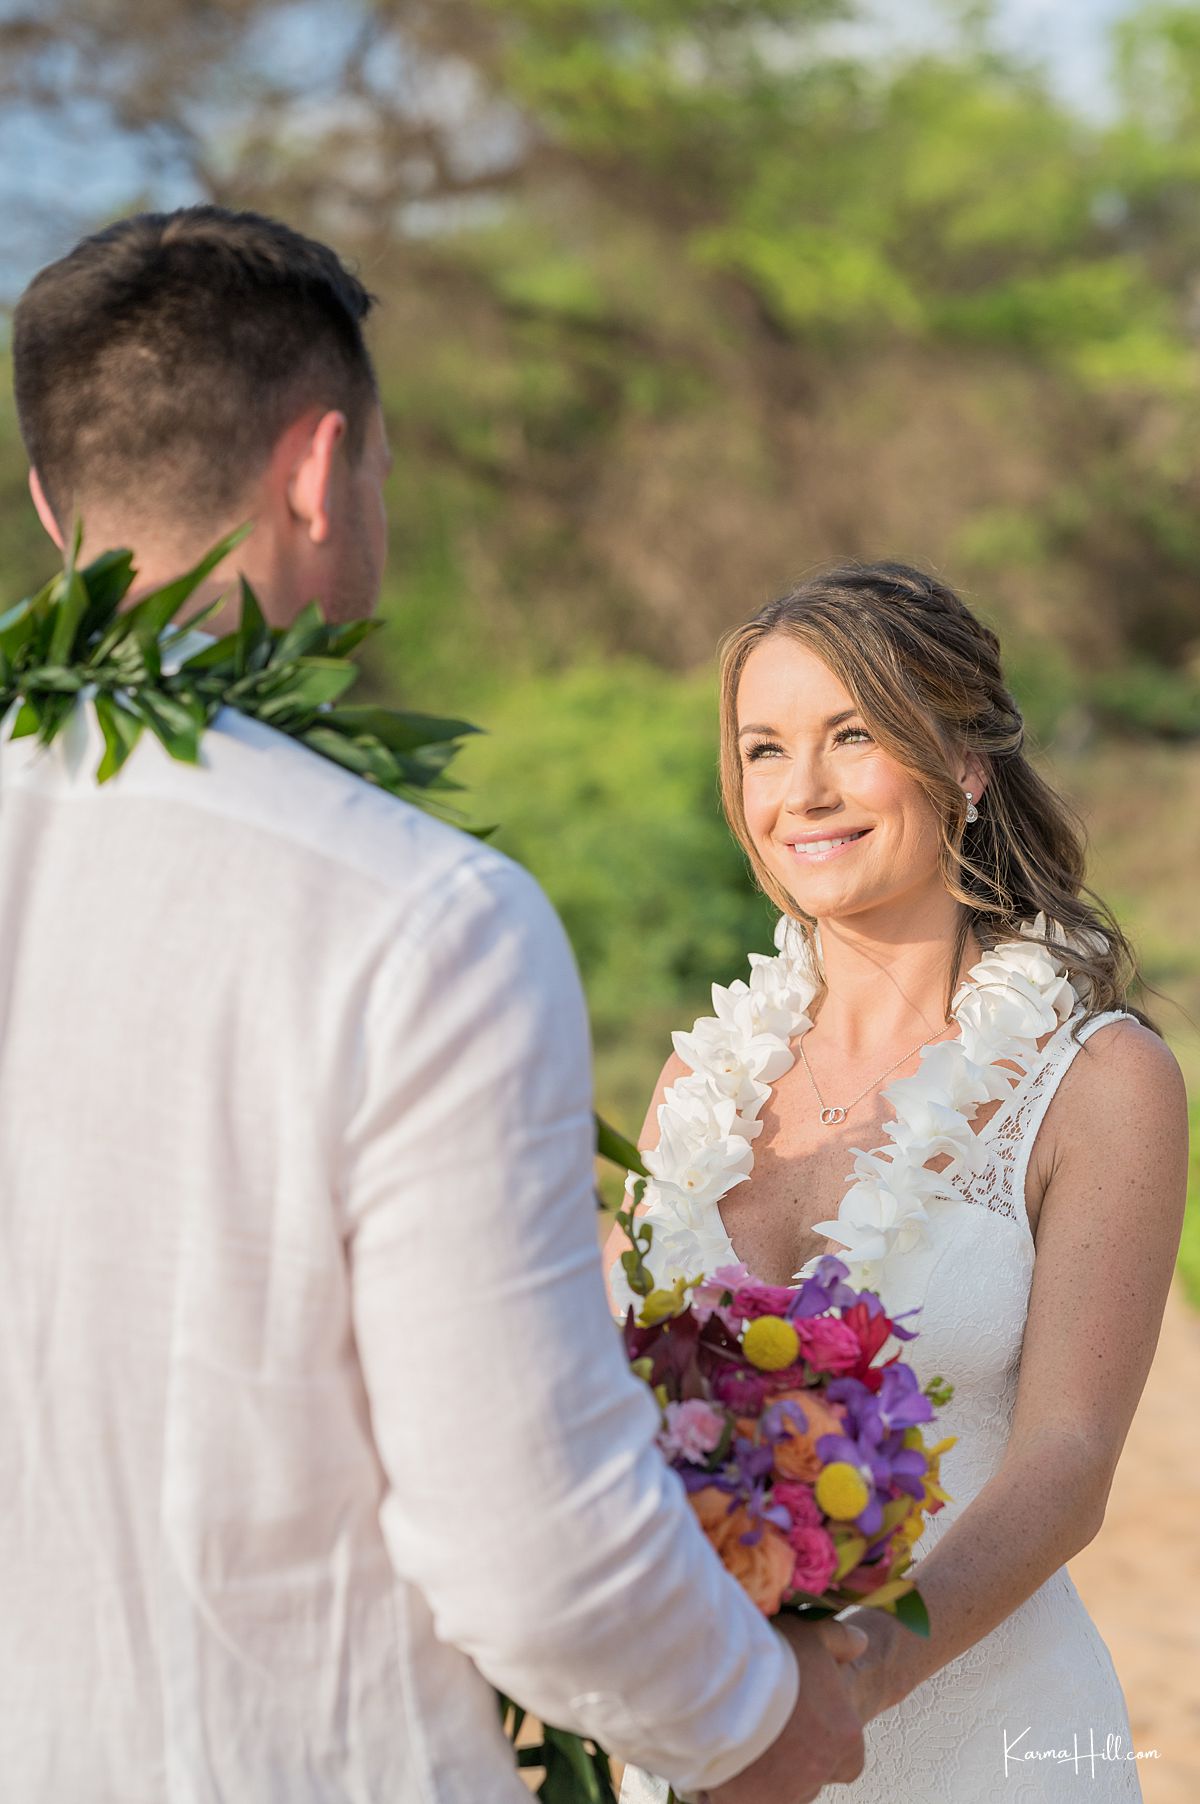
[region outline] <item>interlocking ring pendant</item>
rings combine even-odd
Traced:
[[[844,1107],[833,1106],[822,1108],[820,1116],[821,1124],[828,1126],[839,1125],[846,1120],[847,1111]]]

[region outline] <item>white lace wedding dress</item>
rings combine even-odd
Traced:
[[[1108,1652],[1064,1566],[992,1632],[865,1728],[865,1772],[854,1784],[827,1786],[819,1796],[830,1804],[1041,1804],[1076,1796],[1089,1801],[1138,1800],[1141,1793],[1124,1696]],[[980,1133],[975,1169],[951,1179],[965,1206],[945,1209],[926,1243],[906,1252],[882,1292],[892,1315],[920,1303],[919,1336],[903,1352],[923,1383],[940,1373],[955,1385],[953,1400],[938,1414],[938,1435],[957,1435],[957,1443],[942,1459],[942,1480],[955,1500],[930,1518],[916,1552],[919,1563],[1000,1466],[1010,1431],[1035,1255],[1024,1198],[1025,1179],[1035,1138],[1059,1083],[1090,1035],[1121,1016],[1094,1016],[1074,1035],[1078,1017],[1063,1020]],[[622,1804],[662,1804],[668,1789],[663,1781],[629,1768],[621,1793]]]

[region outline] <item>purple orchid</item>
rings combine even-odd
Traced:
[[[854,1525],[868,1537],[877,1535],[882,1524],[883,1507],[897,1490],[918,1499],[923,1496],[927,1460],[923,1452],[904,1445],[904,1429],[932,1418],[932,1406],[919,1390],[915,1374],[908,1368],[892,1365],[885,1370],[879,1392],[874,1394],[858,1379],[844,1378],[831,1381],[826,1393],[829,1400],[842,1403],[846,1410],[845,1432],[820,1437],[815,1446],[822,1461],[844,1461],[857,1468],[872,1487],[872,1495]]]
[[[822,1314],[834,1307],[851,1306],[859,1296],[846,1281],[850,1268],[833,1255],[825,1254],[818,1260],[814,1273],[803,1281],[796,1290],[786,1312],[791,1319]]]

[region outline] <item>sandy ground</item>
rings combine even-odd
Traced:
[[[1177,1283],[1171,1294],[1154,1363],[1122,1455],[1099,1537],[1070,1564],[1072,1577],[1108,1645],[1126,1695],[1135,1749],[1158,1749],[1159,1758],[1138,1761],[1145,1804],[1194,1804],[1200,1797],[1200,1499],[1200,1439],[1195,1426],[1200,1383],[1200,1317],[1189,1308]]]

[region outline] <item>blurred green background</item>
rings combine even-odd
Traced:
[[[396,458],[391,566],[369,678],[376,691],[425,709],[466,713],[489,730],[461,759],[474,819],[500,822],[498,842],[538,874],[567,921],[592,1000],[601,1109],[635,1131],[669,1041],[771,931],[716,809],[714,647],[721,632],[822,560],[892,556],[938,570],[1000,631],[1046,767],[1087,816],[1097,883],[1129,925],[1200,1108],[1200,950],[1193,893],[1200,871],[1200,16],[1193,6],[1117,7],[1098,103],[1082,104],[980,4],[930,9],[928,31],[896,36],[875,12],[815,0],[398,0],[333,6],[163,0],[151,31],[134,0],[22,5],[0,5],[0,151],[9,132],[7,206],[40,259],[108,212],[204,197],[271,210],[334,241],[381,299],[373,338]],[[0,578],[14,599],[53,563],[30,511],[5,379],[0,407]],[[1200,1305],[1200,1200],[1193,1200],[1181,1266]],[[82,176],[45,186],[56,157],[64,168],[116,170],[103,195]],[[9,291],[29,273],[8,233]]]

